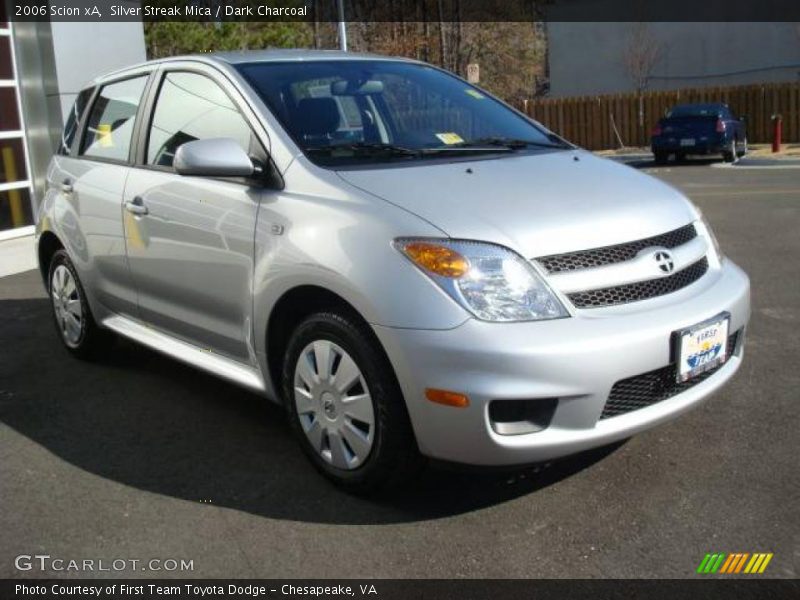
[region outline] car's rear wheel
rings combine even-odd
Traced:
[[[81,358],[88,358],[92,356],[109,341],[109,335],[97,327],[86,299],[86,295],[77,273],[66,251],[62,249],[55,252],[50,263],[48,286],[56,329],[63,344],[73,354]]]
[[[732,139],[729,147],[723,153],[723,160],[726,162],[732,163],[736,161],[737,157],[737,143],[736,138]]]
[[[746,135],[742,142],[737,145],[737,149],[736,153],[739,158],[743,157],[747,154],[748,150],[748,145]]]
[[[353,315],[322,312],[310,316],[297,327],[290,340],[283,367],[283,390],[293,428],[305,452],[318,470],[335,483],[351,491],[365,493],[372,492],[404,482],[417,471],[421,461],[401,391],[388,361],[373,334],[366,324]]]
[[[655,151],[654,154],[654,160],[656,164],[661,165],[667,164],[669,157],[669,153],[664,151]]]

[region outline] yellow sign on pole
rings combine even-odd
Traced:
[[[480,69],[478,63],[471,63],[467,65],[467,82],[474,84],[478,84],[480,81]]]
[[[12,226],[14,228],[23,226],[27,224],[23,204],[22,195],[18,189],[12,189],[7,192],[9,201]],[[19,180],[13,150],[9,145],[2,148],[2,160],[5,177],[5,181],[10,183]]]

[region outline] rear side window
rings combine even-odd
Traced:
[[[251,128],[229,97],[219,85],[206,76],[188,72],[172,72],[166,74],[159,92],[148,137],[147,164],[172,168],[176,150],[184,143],[200,139],[223,137],[235,139],[248,154],[251,146]]]
[[[148,76],[143,76],[106,85],[100,91],[90,113],[80,153],[83,156],[124,161],[128,159],[135,122],[135,118]]]
[[[58,154],[68,156],[72,154],[72,146],[83,114],[95,88],[88,88],[79,93],[66,120],[58,150]]]

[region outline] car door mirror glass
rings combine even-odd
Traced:
[[[174,166],[177,173],[187,176],[228,177],[250,177],[256,173],[255,165],[247,154],[236,141],[230,138],[210,138],[187,142],[181,145],[175,153]]]

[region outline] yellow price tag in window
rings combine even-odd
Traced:
[[[438,139],[443,143],[447,145],[451,145],[456,144],[463,143],[463,138],[456,133],[450,132],[440,133],[435,134]]]
[[[97,133],[98,143],[100,147],[108,148],[113,147],[113,140],[111,126],[110,124],[99,124],[97,128]]]

